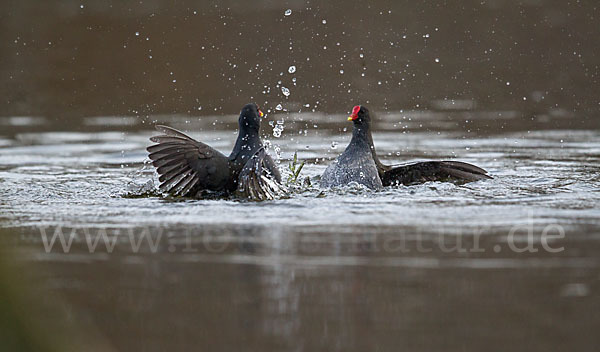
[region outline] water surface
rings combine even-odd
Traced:
[[[39,269],[35,293],[53,292],[64,298],[72,321],[87,321],[104,341],[118,350],[186,350],[208,345],[213,350],[397,350],[399,346],[412,350],[488,350],[498,346],[513,350],[593,350],[597,345],[600,267],[600,129],[590,121],[587,129],[569,129],[560,113],[529,121],[516,112],[488,111],[404,111],[379,114],[374,136],[376,148],[386,164],[429,159],[458,159],[486,168],[495,179],[460,185],[436,182],[375,192],[356,187],[323,191],[314,185],[299,187],[287,198],[268,202],[174,199],[153,193],[156,177],[144,153],[155,121],[172,125],[228,154],[236,137],[235,116],[202,117],[162,116],[148,119],[109,117],[86,118],[70,128],[57,128],[43,118],[14,118],[3,120],[6,128],[0,138],[1,225],[14,233],[2,238],[18,255],[18,261]],[[306,164],[301,176],[315,179],[348,142],[351,126],[344,122],[344,115],[280,113],[267,116],[262,131],[284,171],[295,151]],[[74,240],[67,251],[58,240],[50,247],[51,236],[60,233]],[[276,120],[284,121],[283,135],[277,139],[271,133]]]

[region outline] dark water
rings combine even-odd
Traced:
[[[379,114],[374,140],[387,163],[421,159],[457,158],[486,168],[496,179],[463,185],[432,183],[373,192],[358,188],[325,191],[303,186],[287,199],[260,203],[225,200],[173,200],[139,195],[151,188],[155,175],[143,162],[151,131],[133,118],[88,118],[75,130],[100,129],[94,132],[50,131],[44,120],[10,120],[12,133],[1,140],[0,157],[3,226],[18,232],[3,239],[19,253],[17,262],[38,269],[33,290],[40,295],[50,292],[63,296],[70,321],[86,321],[99,339],[119,350],[186,350],[208,346],[213,350],[396,350],[399,346],[413,350],[491,350],[496,345],[515,350],[595,350],[600,269],[600,225],[599,130],[519,130],[514,127],[519,114],[504,119],[508,131],[473,136],[457,127],[466,113],[408,112]],[[268,122],[261,129],[271,145],[270,154],[280,155],[283,170],[294,152],[307,162],[302,176],[316,177],[349,140],[343,115],[293,114],[280,113],[267,116],[267,121],[284,121],[282,137],[274,137]],[[234,116],[194,119],[172,116],[161,121],[190,131],[192,135],[227,153],[235,140]],[[469,112],[470,125],[482,127],[496,123],[498,112]],[[59,232],[74,241],[66,252],[58,240],[48,248],[51,237]],[[438,126],[438,132],[419,131],[421,126]],[[546,121],[551,125],[561,124],[559,116]],[[114,248],[107,251],[102,235]]]
[[[600,12],[596,1],[525,0],[517,2],[505,0],[465,0],[458,4],[447,1],[340,1],[314,2],[301,0],[244,2],[240,1],[179,1],[157,0],[93,1],[55,0],[39,1],[26,0],[0,2],[0,94],[3,98],[1,115],[48,116],[65,125],[65,117],[125,115],[236,113],[249,100],[273,109],[280,102],[289,110],[344,112],[358,102],[392,110],[437,108],[437,100],[452,99],[472,100],[482,109],[519,110],[534,115],[558,108],[575,112],[580,120],[590,119],[600,108],[598,96],[600,68],[599,49],[592,39],[600,36],[600,28],[597,24]],[[281,86],[291,89],[289,98],[282,94]],[[297,67],[294,74],[287,73],[291,65]],[[286,9],[293,11],[285,17]]]
[[[598,5],[595,1],[506,0],[428,1],[306,1],[212,2],[148,0],[140,1],[22,1],[0,1],[0,319],[0,350],[15,350],[5,331],[20,326],[32,336],[60,336],[57,350],[376,351],[597,351],[600,319],[600,131]],[[364,104],[377,113],[374,138],[377,150],[386,164],[428,159],[458,159],[486,168],[495,179],[462,185],[433,183],[374,192],[355,187],[324,191],[314,186],[292,186],[289,198],[259,203],[234,200],[185,200],[162,197],[155,193],[156,177],[144,153],[156,122],[180,129],[228,154],[236,137],[236,115],[243,104],[256,101],[268,114],[261,131],[284,174],[295,151],[306,162],[301,178],[315,179],[348,142],[351,126],[344,120],[353,105]]]

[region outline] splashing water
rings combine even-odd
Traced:
[[[276,138],[280,138],[282,133],[284,129],[284,121],[282,120],[278,120],[276,124],[273,128],[273,136]]]
[[[599,127],[587,130],[561,130],[554,128],[564,118],[549,116],[553,130],[534,130],[540,123],[509,116],[504,128],[493,130],[488,126],[497,113],[401,111],[380,115],[374,137],[378,153],[387,165],[422,159],[453,159],[473,163],[490,171],[495,179],[461,185],[437,182],[388,188],[374,193],[355,183],[336,190],[320,190],[318,179],[352,138],[345,114],[335,117],[325,114],[289,114],[281,124],[271,119],[265,133],[285,128],[286,134],[271,140],[269,153],[284,172],[290,157],[297,151],[299,160],[307,160],[298,191],[276,202],[251,203],[226,200],[166,199],[148,190],[157,176],[150,165],[140,174],[151,133],[146,124],[133,120],[124,140],[121,119],[102,118],[102,129],[82,133],[93,119],[85,118],[70,131],[43,131],[35,131],[37,120],[30,125],[2,125],[4,129],[28,133],[0,135],[0,226],[14,227],[20,232],[11,238],[27,252],[35,250],[33,260],[53,268],[49,283],[92,301],[101,294],[113,294],[105,309],[130,309],[130,302],[119,300],[134,289],[150,302],[167,297],[175,279],[186,283],[187,298],[167,320],[175,320],[199,294],[208,293],[217,307],[221,298],[211,295],[213,283],[231,292],[231,299],[280,308],[279,302],[302,302],[293,311],[263,310],[259,323],[281,322],[302,330],[317,324],[303,315],[322,317],[322,310],[335,312],[352,308],[348,313],[361,314],[373,307],[338,306],[330,298],[332,293],[349,303],[364,295],[372,302],[382,301],[375,314],[397,301],[434,302],[433,310],[418,319],[418,328],[439,328],[439,317],[448,313],[447,306],[482,307],[473,323],[509,304],[520,308],[539,303],[535,310],[557,321],[578,302],[582,303],[581,314],[591,326],[598,320],[585,314],[596,294],[594,284],[600,276],[598,171],[600,143]],[[168,116],[169,123],[217,149],[230,150],[235,141],[238,115],[190,120],[188,116]],[[45,251],[40,226],[51,236],[57,228],[85,227],[92,237],[106,226],[109,239],[118,238],[115,252],[107,253],[100,236],[96,254],[88,251],[86,237],[78,228],[71,253],[63,254],[57,238],[52,254]],[[162,237],[155,252],[136,254],[129,243],[161,233],[174,234]],[[552,248],[564,247],[564,253],[550,254],[540,245],[543,231],[564,229],[565,237],[549,243]],[[488,134],[464,136],[459,124],[445,124],[449,115],[456,121],[468,120],[473,129],[485,128]],[[512,232],[518,248],[526,248],[530,232],[538,253],[514,253],[507,244]],[[114,264],[132,260],[115,285],[106,285],[114,273]],[[254,307],[243,304],[222,314],[256,314]],[[551,312],[545,303],[555,299],[572,300]],[[397,315],[376,318],[383,323],[397,324]],[[548,287],[544,301],[538,302],[539,287]],[[248,280],[256,279],[240,286],[240,273],[250,273]],[[149,275],[149,268],[174,275]],[[479,235],[482,252],[471,245]],[[199,317],[190,313],[185,322],[196,322]],[[213,121],[225,118],[231,123],[212,125]],[[228,249],[215,253],[213,245],[223,245]],[[303,302],[319,302],[316,310]],[[288,281],[290,293],[280,293]],[[511,286],[510,295],[500,288]],[[396,310],[402,312],[405,306],[399,303]],[[111,325],[117,323],[113,316],[108,317]],[[99,280],[86,280],[95,273]],[[243,290],[250,283],[256,290]],[[440,299],[440,291],[451,293]],[[298,129],[310,131],[299,136]],[[374,292],[369,285],[379,285]]]

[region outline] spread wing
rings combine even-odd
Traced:
[[[381,178],[384,186],[399,184],[408,185],[430,181],[459,181],[467,182],[485,179],[492,179],[487,175],[487,171],[471,164],[454,161],[428,161],[426,162],[420,162],[406,165],[391,167],[384,171]]]
[[[149,138],[153,142],[158,143],[147,148],[149,156],[159,175],[160,190],[176,195],[191,195],[200,190],[223,190],[226,186],[230,177],[227,157],[213,148],[188,136],[181,132],[166,126],[157,125],[156,129],[164,134]]]
[[[284,188],[280,183],[280,174],[271,158],[267,154],[263,146],[246,162],[240,173],[236,192],[238,196],[244,197],[253,200],[269,200],[274,199],[284,193]]]

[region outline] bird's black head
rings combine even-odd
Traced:
[[[257,133],[260,128],[260,118],[264,116],[263,112],[259,109],[258,105],[254,103],[251,103],[244,106],[241,111],[238,122],[239,124],[240,130],[255,130]]]
[[[354,125],[364,125],[369,126],[371,121],[369,111],[366,107],[359,105],[355,106],[354,106],[351,114],[348,118],[348,121],[353,121]]]

